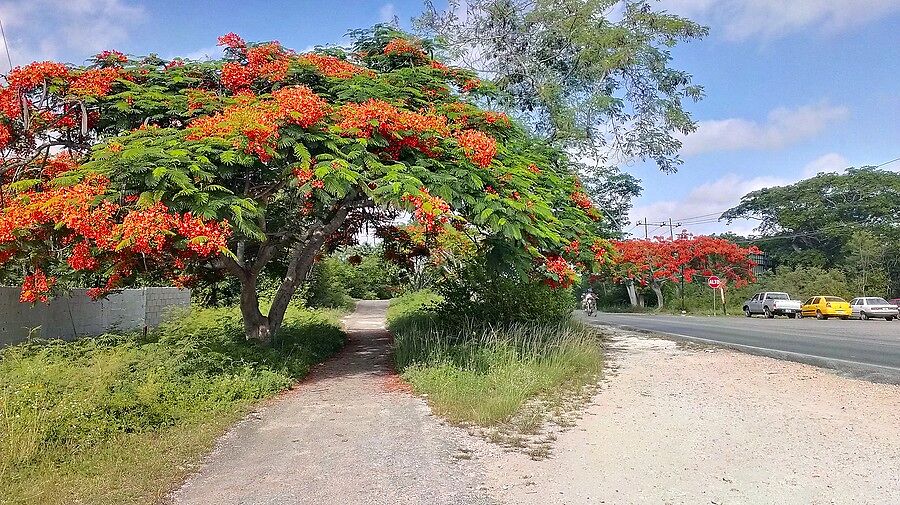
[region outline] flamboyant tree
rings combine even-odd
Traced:
[[[412,213],[424,235],[433,238],[451,229],[465,234],[479,248],[499,255],[554,286],[570,286],[578,269],[594,270],[605,262],[609,245],[595,235],[600,214],[585,195],[564,154],[532,138],[505,115],[480,108],[486,90],[474,75],[432,59],[430,43],[381,26],[358,34],[351,51],[336,49],[299,55],[275,42],[251,44],[232,33],[220,38],[226,58],[210,62],[130,57],[110,50],[99,55],[85,68],[44,61],[13,69],[0,93],[0,275],[23,280],[22,302],[42,301],[68,286],[90,286],[94,297],[145,278],[189,284],[231,275],[241,283],[241,309],[247,337],[267,342],[279,330],[288,304],[329,241],[344,240],[379,210],[403,210]],[[281,280],[267,314],[260,311],[258,279],[277,265]]]
[[[755,280],[753,270],[754,264],[749,255],[760,252],[755,247],[745,248],[725,239],[706,236],[696,236],[690,238],[671,240],[659,238],[639,240],[613,241],[613,246],[617,253],[611,257],[615,263],[613,281],[626,284],[632,305],[637,305],[636,285],[650,287],[656,295],[659,307],[663,309],[664,303],[662,292],[662,285],[668,281],[680,281],[683,274],[686,283],[697,277],[709,277],[715,275],[739,287]]]

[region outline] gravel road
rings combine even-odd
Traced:
[[[464,431],[440,424],[423,401],[400,389],[389,358],[390,337],[384,329],[385,302],[359,302],[356,312],[345,320],[350,342],[339,355],[318,368],[294,390],[237,425],[221,439],[198,473],[171,497],[176,504],[238,504],[255,505],[286,504],[349,505],[356,504],[452,504],[469,505],[495,503],[487,498],[483,484],[485,477],[472,455],[483,442],[467,435]]]
[[[900,504],[900,385],[878,384],[840,376],[808,365],[642,336],[611,329],[614,369],[575,428],[559,435],[551,460],[535,461],[518,454],[509,454],[491,464],[492,487],[503,504],[554,504]]]

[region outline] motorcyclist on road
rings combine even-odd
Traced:
[[[582,307],[585,313],[592,317],[596,311],[596,296],[593,291],[592,288],[588,288],[583,294],[582,299]]]

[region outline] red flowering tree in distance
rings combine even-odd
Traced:
[[[241,308],[247,337],[267,342],[280,328],[286,307],[328,241],[348,236],[375,208],[409,210],[428,236],[452,229],[467,234],[480,249],[499,250],[554,286],[570,286],[578,269],[594,271],[604,262],[609,244],[593,235],[599,213],[585,196],[564,155],[529,137],[505,115],[474,106],[490,87],[471,74],[433,60],[429,41],[416,40],[383,26],[361,32],[351,52],[296,53],[275,42],[252,44],[231,33],[220,38],[226,58],[211,62],[130,57],[114,51],[102,52],[85,68],[44,61],[11,70],[0,92],[0,276],[22,280],[22,302],[40,302],[67,286],[88,285],[94,297],[145,278],[190,284],[231,274],[241,282]],[[256,281],[276,263],[284,272],[268,313],[261,313]]]
[[[698,236],[686,239],[670,240],[658,238],[643,240],[619,241],[612,243],[618,254],[614,255],[614,281],[625,284],[628,288],[632,304],[636,305],[635,285],[649,286],[657,296],[659,308],[663,308],[662,284],[667,281],[680,281],[682,274],[686,282],[691,282],[695,278],[715,275],[732,282],[738,287],[755,280],[753,269],[755,265],[750,258],[750,254],[760,252],[755,247],[745,248],[724,239],[705,236]]]

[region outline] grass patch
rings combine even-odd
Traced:
[[[472,323],[448,329],[423,309],[423,305],[436,301],[433,294],[413,294],[396,300],[389,313],[389,325],[395,336],[395,357],[397,368],[417,393],[426,395],[434,411],[454,422],[491,426],[509,420],[533,397],[558,398],[593,381],[602,368],[603,358],[601,346],[593,332],[575,323],[512,325],[493,327]]]
[[[309,371],[310,366],[335,353],[345,340],[334,313],[291,308],[275,346],[264,348],[244,340],[239,312],[232,309],[195,309],[189,316],[173,320],[145,338],[139,334],[109,335],[70,342],[56,341],[31,342],[0,350],[0,504],[61,504],[68,503],[115,504],[152,503],[163,497],[170,487],[190,471],[223,431],[248,411],[254,402],[285,390]]]

